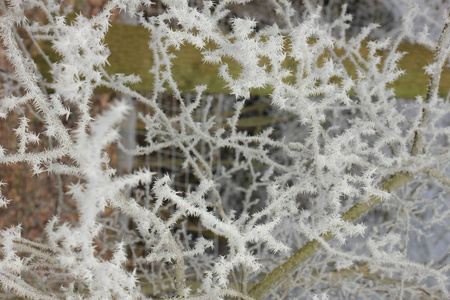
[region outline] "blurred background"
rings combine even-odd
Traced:
[[[4,228],[22,223],[23,236],[32,240],[40,240],[46,238],[43,229],[50,218],[55,215],[63,221],[77,222],[75,204],[66,193],[68,184],[74,181],[71,177],[52,174],[33,175],[33,170],[26,164],[0,165],[0,178],[6,185],[2,187],[3,196],[12,201],[6,209],[0,209],[0,227]],[[201,121],[204,116],[215,116],[215,120],[219,125],[232,115],[235,98],[229,94],[224,82],[217,75],[219,66],[204,64],[199,50],[191,45],[183,45],[179,51],[173,51],[177,58],[173,60],[173,74],[187,104],[197,96],[193,92],[196,85],[207,84],[208,88],[203,96],[202,107],[196,111],[194,118]],[[112,25],[105,41],[111,52],[106,69],[110,73],[138,74],[143,80],[131,87],[147,97],[152,97],[152,75],[148,72],[152,65],[152,54],[148,47],[149,33],[134,20],[117,10],[112,17]],[[323,7],[324,21],[331,22],[342,13],[343,5],[347,6],[347,13],[354,15],[346,38],[350,38],[372,22],[381,25],[373,32],[369,39],[379,39],[395,33],[408,7],[409,0],[313,0],[307,1],[293,0],[293,5],[297,12],[292,18],[295,22],[301,22],[306,5],[319,5]],[[182,168],[184,157],[173,148],[167,148],[145,156],[131,157],[115,146],[107,148],[111,159],[110,165],[121,174],[129,173],[141,167],[148,167],[160,177],[166,174],[171,176],[174,188],[181,192],[189,191],[196,180],[189,170]],[[237,129],[253,134],[260,133],[269,126],[274,127],[274,134],[281,136],[288,132],[301,131],[288,122],[289,116],[277,113],[270,109],[270,90],[261,89],[253,91],[242,112]],[[417,95],[426,95],[428,77],[424,75],[423,67],[432,61],[432,52],[424,45],[403,42],[399,48],[407,53],[400,62],[400,67],[408,72],[396,82],[394,87],[399,98],[411,100]],[[257,31],[269,25],[276,24],[281,27],[285,25],[276,13],[272,0],[254,0],[245,5],[229,4],[230,14],[221,22],[221,30],[230,31],[233,18],[251,18],[257,21]],[[11,113],[6,120],[0,120],[0,143],[6,151],[18,148],[18,142],[13,130],[18,126],[20,117],[26,115],[30,120],[30,132],[41,132],[45,130],[42,122],[31,106],[27,106],[22,109]],[[133,225],[117,212],[106,209],[103,215],[104,234],[99,237],[97,249],[106,258],[110,258],[115,245],[108,239],[135,234],[131,229]],[[135,107],[121,127],[122,144],[129,149],[146,145],[145,124],[137,117],[138,112],[151,113],[147,107],[131,99],[126,99]],[[450,6],[449,0],[420,0],[424,14],[415,26],[418,33],[427,24],[430,38],[436,40],[443,26],[443,11]],[[22,48],[35,61],[43,82],[51,80],[50,70],[45,58],[27,32],[17,28],[17,38]],[[20,85],[14,81],[14,71],[0,48],[0,98],[13,94],[23,94]],[[100,13],[107,0],[67,0],[62,2],[62,9],[74,9],[66,16],[69,21],[75,17],[74,12],[88,17]],[[113,101],[123,99],[121,95],[104,88],[98,88],[92,98],[92,117],[107,110]],[[179,114],[177,102],[169,89],[166,94],[158,94],[158,103],[168,116]],[[235,209],[243,195],[243,191],[223,190],[223,199],[235,199],[224,205],[226,209]],[[224,166],[229,166],[234,158],[232,150],[217,153],[214,159],[217,170]],[[144,9],[144,17],[148,18],[163,13],[165,6],[162,1],[153,1],[152,5]],[[450,72],[447,67],[442,76],[440,89],[441,97],[447,97],[450,89]],[[190,219],[184,226],[193,236],[202,234],[208,237],[197,224],[195,220]],[[148,201],[149,187],[127,192],[137,200]],[[45,22],[45,16],[40,9],[31,9],[27,11],[28,19]],[[53,62],[59,59],[47,42],[39,42],[39,46]],[[52,148],[51,141],[29,146],[29,151],[39,151]],[[139,257],[146,250],[144,244],[137,238],[140,247],[130,247],[133,257]],[[76,111],[66,121],[67,127],[73,127],[76,121]],[[240,71],[239,65],[229,60],[230,69],[237,75]],[[230,179],[245,185],[248,175]],[[202,0],[190,0],[189,5],[202,8]],[[215,255],[221,251],[220,242],[215,236]],[[264,199],[265,191],[256,190],[254,195]],[[206,145],[200,145],[198,152],[204,154]],[[1,5],[5,8],[5,1],[0,1]],[[381,211],[379,218],[385,217]],[[367,49],[361,49],[363,55]],[[145,282],[152,282],[151,277]],[[9,82],[7,88],[4,82]]]

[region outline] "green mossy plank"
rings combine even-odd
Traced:
[[[149,33],[145,28],[117,23],[113,23],[106,37],[105,41],[112,53],[108,58],[109,64],[105,69],[111,73],[137,74],[141,77],[142,81],[130,87],[142,93],[152,91],[153,76],[150,72],[153,60],[152,52],[148,49]],[[173,64],[172,68],[174,76],[179,88],[182,92],[189,93],[193,92],[196,85],[204,84],[208,86],[207,93],[230,93],[223,80],[217,76],[219,67],[220,66],[204,63],[200,51],[192,45],[183,45],[180,50],[171,52],[178,57],[173,59]],[[422,46],[404,43],[400,46],[400,50],[408,53],[400,60],[399,67],[406,72],[394,84],[397,97],[413,99],[418,95],[425,96],[428,82],[428,76],[424,74],[423,67],[432,61],[433,57],[432,52]],[[445,96],[450,89],[450,69],[446,67],[441,77],[440,90],[440,95]],[[48,79],[48,67],[42,57],[36,54],[34,56],[39,67]],[[228,63],[233,76],[237,76],[240,71],[240,66],[230,59],[224,59],[224,62]],[[250,92],[255,95],[269,95],[271,91],[268,87],[264,89],[254,89]],[[295,68],[295,63],[291,60],[285,63],[285,67]],[[346,67],[351,74],[354,68],[346,61]],[[43,48],[51,53],[49,45],[45,44]],[[49,55],[53,61],[57,56],[53,53]]]
[[[143,80],[139,83],[132,85],[132,88],[140,92],[146,92],[151,91],[153,76],[149,71],[152,65],[153,59],[152,53],[148,47],[149,33],[144,28],[128,25],[116,23],[113,23],[105,38],[105,42],[110,49],[111,53],[108,59],[109,65],[105,68],[110,74],[117,73],[122,73],[128,75],[134,74],[139,76]]]
[[[110,65],[105,69],[109,72],[114,73],[123,73],[127,75],[134,74],[139,75],[142,80],[141,82],[130,86],[139,92],[149,92],[152,90],[153,76],[150,72],[152,66],[153,58],[152,51],[148,48],[149,36],[149,31],[141,27],[114,23],[107,35],[105,41],[112,53],[108,59]],[[217,77],[219,65],[203,64],[201,52],[192,45],[183,45],[179,51],[173,50],[172,53],[177,56],[173,60],[172,70],[179,89],[183,92],[190,93],[194,91],[195,86],[205,84],[208,86],[208,93],[228,93],[223,80]]]
[[[431,51],[424,47],[419,45],[413,45],[404,43],[400,45],[399,50],[406,53],[402,60],[399,63],[399,67],[405,71],[405,74],[396,81],[395,86],[398,96],[405,98],[413,98],[418,95],[425,96],[427,91],[429,76],[424,73],[424,67],[433,61],[433,55]],[[440,96],[445,97],[450,90],[450,69],[445,67],[441,75],[439,91]]]

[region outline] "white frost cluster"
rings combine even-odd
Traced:
[[[256,20],[230,17],[229,6],[244,5],[250,0],[196,1],[202,4],[196,7],[186,0],[162,0],[164,12],[147,18],[141,9],[151,1],[112,0],[94,17],[76,16],[73,20],[54,1],[26,0],[8,2],[1,7],[0,32],[5,53],[16,74],[1,73],[0,122],[5,123],[13,113],[21,117],[12,132],[17,138],[16,147],[0,146],[0,164],[29,164],[36,175],[58,174],[70,178],[67,195],[76,202],[77,223],[63,223],[55,216],[46,227],[47,242],[32,242],[20,236],[20,226],[0,230],[0,283],[2,290],[30,299],[145,299],[151,296],[178,299],[246,299],[419,298],[442,299],[449,298],[449,254],[435,253],[420,261],[410,249],[427,247],[441,239],[448,246],[450,180],[449,176],[450,102],[439,97],[439,80],[450,51],[450,29],[446,26],[437,42],[426,37],[426,30],[417,36],[419,42],[435,49],[434,60],[425,70],[430,77],[428,93],[406,102],[397,98],[392,84],[405,72],[397,66],[404,54],[397,49],[403,40],[411,37],[417,18],[424,15],[413,4],[397,33],[387,39],[367,40],[375,25],[367,26],[351,39],[345,36],[352,17],[344,11],[330,23],[322,19],[322,8],[307,1],[301,23],[292,22],[293,11],[289,1],[275,0],[263,2],[277,12],[283,22],[258,29]],[[168,175],[158,178],[150,167],[122,176],[111,166],[107,148],[120,142],[119,126],[131,109],[131,103],[117,100],[102,114],[93,114],[92,101],[95,88],[110,87],[122,98],[132,98],[149,108],[138,115],[146,129],[145,144],[126,151],[134,156],[149,155],[163,149],[176,149],[183,156],[183,168],[196,177],[189,190],[177,191]],[[104,41],[114,9],[134,16],[149,33],[149,47],[153,53],[151,97],[146,97],[128,87],[139,80],[135,75],[108,74],[105,69],[110,51]],[[176,53],[189,43],[201,53],[204,63],[219,65],[219,74],[232,95],[231,112],[221,119],[213,112],[218,100],[207,94],[207,85],[197,86],[194,99],[188,101],[179,88],[172,70]],[[239,124],[255,89],[270,88],[269,116],[282,121],[255,133],[243,130]],[[19,29],[27,34],[39,50],[41,40],[51,44],[59,58],[54,62],[42,52],[49,66],[51,79],[45,79],[22,44]],[[108,241],[114,250],[110,259],[101,258],[94,243],[111,230],[118,235]],[[171,93],[178,113],[168,114],[157,99],[164,94]],[[27,8],[42,10],[47,21],[28,20],[24,15]],[[119,221],[101,221],[101,214],[107,209],[114,210]],[[29,115],[34,115],[44,130],[35,133],[30,129]],[[230,20],[231,32],[223,32],[219,22]],[[237,76],[231,69],[230,58],[241,67]],[[0,208],[11,202],[0,193]],[[229,163],[214,167],[224,157]]]

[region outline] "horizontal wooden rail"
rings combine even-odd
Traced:
[[[153,54],[148,48],[149,33],[145,28],[118,23],[113,23],[106,37],[105,43],[109,46],[111,53],[108,59],[109,64],[106,68],[108,72],[113,73],[135,74],[141,77],[142,81],[132,86],[136,90],[143,93],[152,91],[153,75],[148,71],[152,68]],[[180,50],[172,52],[177,56],[173,61],[172,72],[180,90],[185,93],[192,93],[196,85],[208,84],[207,93],[230,93],[230,90],[226,88],[225,83],[218,75],[219,65],[204,64],[201,52],[192,45],[187,44],[182,46]],[[429,50],[422,46],[403,43],[398,50],[408,52],[400,62],[399,67],[407,72],[395,82],[396,95],[401,98],[413,99],[418,95],[427,93],[427,77],[422,70],[425,65],[432,62],[433,56]],[[32,48],[31,52],[39,68],[48,80],[49,76],[49,69],[44,59],[37,49]],[[448,67],[443,73],[440,88],[440,94],[445,95],[450,88],[450,71]],[[232,59],[223,58],[222,63],[227,63],[233,76],[237,76],[242,68]],[[44,50],[49,56],[51,61],[59,60],[58,55],[54,53],[49,43],[45,42],[41,44]],[[252,90],[252,94],[268,96],[271,92],[270,88]],[[295,61],[288,60],[284,63],[286,68],[294,69],[296,65]],[[351,74],[353,69],[350,62],[344,61],[345,66]],[[363,47],[361,51],[363,56],[368,51]],[[97,91],[107,91],[107,88],[101,88]]]

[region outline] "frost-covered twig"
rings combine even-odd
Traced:
[[[351,17],[343,8],[332,22],[323,17],[323,9],[307,0],[301,18],[289,1],[267,1],[277,13],[276,22],[237,17],[232,11],[253,4],[249,0],[218,1],[163,1],[157,14],[142,12],[150,1],[130,0],[110,0],[96,16],[67,15],[56,2],[35,0],[3,2],[0,30],[5,54],[15,71],[15,76],[1,72],[3,90],[0,105],[0,121],[12,120],[12,143],[0,146],[0,164],[29,164],[36,176],[55,174],[65,181],[68,196],[76,205],[71,222],[64,223],[55,217],[47,224],[45,243],[31,242],[19,237],[19,227],[2,230],[1,288],[29,298],[55,297],[100,299],[105,298],[139,299],[148,296],[184,299],[214,299],[311,298],[318,292],[339,298],[373,298],[396,294],[413,298],[427,290],[432,295],[448,296],[448,258],[440,252],[421,256],[422,262],[413,262],[418,248],[448,240],[448,174],[449,103],[438,98],[439,77],[450,48],[450,31],[447,26],[437,44],[434,63],[426,69],[431,76],[428,96],[407,102],[396,97],[395,82],[406,71],[399,69],[401,42],[410,35],[418,10],[410,10],[396,36],[367,41],[376,25],[370,25],[348,39],[346,35]],[[139,94],[130,85],[139,81],[136,75],[111,74],[107,67],[110,51],[104,41],[115,9],[123,10],[149,32],[149,47],[152,52],[152,95]],[[193,97],[182,92],[174,68],[178,51],[184,51],[187,43],[195,47],[205,63],[218,65],[218,74],[231,94],[225,97],[209,95],[207,85],[196,86]],[[138,116],[145,132],[139,146],[130,150],[120,145],[119,125],[127,116],[135,99],[147,109]],[[117,174],[110,150],[115,144],[130,155],[143,156],[151,165],[127,174]],[[32,56],[20,42],[23,32],[50,66],[50,75],[44,84]],[[95,91],[102,86],[115,91],[117,97],[100,113],[94,113],[92,101]],[[365,263],[370,284],[354,288],[360,281],[352,282],[345,276],[332,276],[338,272]],[[259,113],[269,120],[256,128],[240,126],[257,112],[249,109],[254,101],[264,101]],[[154,159],[169,154],[173,175],[160,172]],[[271,92],[267,100],[251,98],[255,90],[264,88]],[[40,42],[49,43],[58,58],[47,57]],[[44,20],[25,15],[31,6],[40,11]],[[7,208],[12,201],[0,194],[0,205]],[[383,276],[401,284],[397,287],[379,279]],[[177,181],[181,176],[186,183],[182,189]],[[290,284],[278,284],[288,277]],[[38,275],[43,271],[50,279]],[[217,112],[223,106],[227,113]]]

